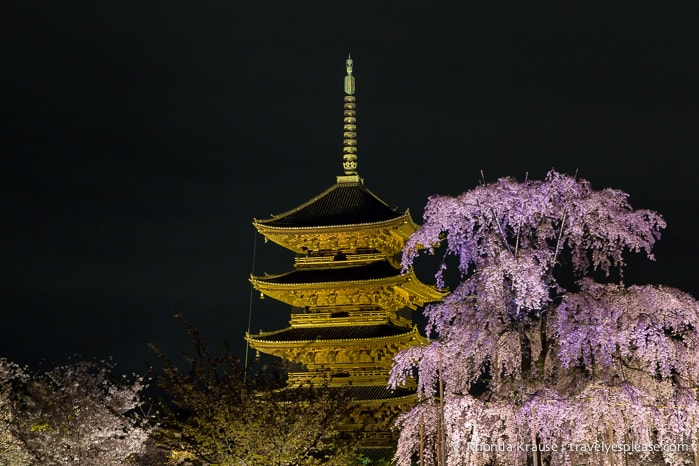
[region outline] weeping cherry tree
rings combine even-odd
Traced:
[[[408,241],[402,264],[407,270],[420,254],[443,250],[457,259],[444,261],[435,276],[440,287],[451,262],[456,264],[462,280],[444,300],[425,309],[429,344],[404,350],[395,359],[391,380],[394,387],[417,375],[420,404],[398,419],[400,438],[396,458],[399,465],[408,465],[419,457],[425,465],[459,465],[698,464],[696,456],[699,410],[695,389],[699,373],[699,306],[691,295],[665,286],[628,286],[623,283],[624,254],[641,253],[653,261],[652,248],[666,224],[657,212],[632,209],[624,192],[613,189],[594,190],[587,181],[551,171],[543,181],[503,179],[480,186],[457,197],[433,196],[426,206],[423,225]]]

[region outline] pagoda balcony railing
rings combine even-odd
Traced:
[[[288,372],[287,384],[291,386],[310,385],[317,385],[342,386],[351,384],[356,385],[369,384],[386,385],[389,374],[387,370],[350,370],[352,371],[338,373],[330,372]]]
[[[386,441],[394,443],[398,438],[399,433],[386,430],[379,430],[365,431],[366,425],[362,423],[355,423],[345,422],[338,425],[336,429],[337,431],[346,432],[353,432],[354,430],[355,439],[362,440],[362,446],[369,446],[363,441],[367,440],[375,446],[379,446]]]
[[[295,265],[303,267],[317,265],[327,265],[331,263],[337,263],[339,266],[347,263],[368,262],[383,260],[387,257],[383,254],[379,253],[368,253],[366,254],[346,254],[341,261],[337,261],[336,256],[331,255],[317,256],[297,256],[295,259]]]
[[[387,441],[393,441],[397,440],[398,434],[388,431],[366,431],[357,434],[358,438],[362,440],[362,446],[368,446],[368,444],[372,444],[377,446],[381,445]]]
[[[298,327],[314,326],[341,325],[351,325],[373,323],[379,323],[391,321],[395,324],[410,327],[412,326],[411,321],[392,312],[388,312],[383,310],[354,310],[340,311],[336,308],[332,311],[327,312],[293,313],[291,316],[291,322],[293,326]]]
[[[352,432],[354,437],[361,447],[395,447],[395,444],[398,439],[398,433],[384,430],[372,430],[366,431],[367,425],[360,423],[344,423],[337,426],[337,430],[341,432]]]

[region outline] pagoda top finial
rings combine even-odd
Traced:
[[[353,62],[350,55],[348,53],[348,57],[346,60],[346,69],[347,75],[345,76],[344,87],[345,93],[348,95],[353,95],[355,91],[355,86],[354,77],[352,76]]]
[[[346,75],[344,79],[344,92],[345,90],[344,105],[343,148],[343,162],[344,176],[338,176],[338,182],[355,182],[360,181],[357,170],[357,149],[356,116],[355,80],[352,74],[353,66],[353,61],[349,53],[346,62]]]

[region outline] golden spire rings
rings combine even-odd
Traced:
[[[352,57],[348,55],[346,62],[346,70],[347,74],[344,80],[344,89],[345,93],[344,102],[343,150],[343,166],[345,175],[357,175],[357,149],[356,116],[355,80],[352,74],[353,64]]]

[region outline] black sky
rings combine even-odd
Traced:
[[[696,235],[699,190],[695,158],[699,153],[699,40],[697,7],[673,2],[558,2],[534,6],[526,2],[365,2],[186,2],[121,0],[117,2],[20,2],[0,7],[1,185],[0,276],[0,355],[24,363],[61,362],[74,352],[87,357],[112,355],[122,370],[139,370],[153,358],[145,343],[153,341],[171,354],[187,349],[187,338],[171,315],[175,307],[197,326],[213,346],[226,339],[241,354],[247,324],[255,234],[250,221],[290,209],[330,186],[341,171],[342,87],[345,56],[351,51],[357,83],[360,172],[370,189],[394,206],[410,209],[418,222],[429,194],[457,194],[476,185],[483,169],[487,181],[506,176],[541,178],[551,168],[588,178],[596,188],[615,187],[630,193],[632,206],[661,211],[669,225],[657,249],[657,263],[634,262],[626,281],[665,283],[699,295],[694,269],[698,259]],[[257,241],[255,273],[280,272],[289,269],[292,256],[274,244]],[[284,326],[286,307],[254,299],[252,331]]]

